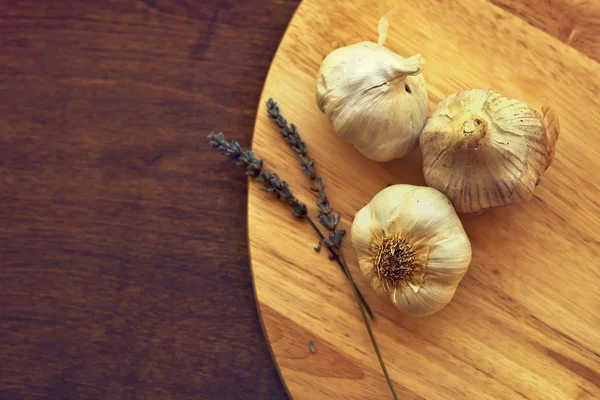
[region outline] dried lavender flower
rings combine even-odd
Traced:
[[[303,218],[307,216],[307,209],[306,205],[295,198],[286,182],[281,180],[275,173],[268,169],[263,169],[263,159],[254,159],[254,153],[250,151],[244,151],[237,141],[233,140],[229,144],[225,139],[223,134],[211,132],[208,136],[211,147],[220,149],[222,154],[227,156],[234,161],[237,166],[246,166],[246,176],[254,177],[256,181],[264,184],[262,190],[268,193],[272,193],[277,196],[279,200],[286,202],[292,209],[292,214],[296,217]]]
[[[269,99],[266,103],[267,107],[268,116],[277,124],[280,129],[280,133],[284,139],[299,156],[304,171],[311,179],[315,179],[315,174],[313,166],[315,161],[307,157],[307,148],[305,144],[301,139],[294,124],[288,125],[286,120],[280,113],[278,105],[273,99]]]
[[[304,171],[311,179],[315,181],[315,188],[311,189],[318,194],[320,200],[316,203],[319,210],[319,215],[318,219],[321,225],[329,231],[328,237],[323,243],[327,246],[335,249],[339,249],[346,231],[342,229],[337,229],[341,216],[332,214],[332,209],[324,189],[323,180],[321,176],[315,176],[314,161],[307,156],[308,149],[305,143],[301,138],[296,126],[293,124],[288,125],[287,121],[281,113],[277,103],[271,97],[266,103],[268,116],[275,122],[280,129],[280,134],[298,155],[300,159]]]
[[[332,212],[332,209],[324,189],[322,177],[318,176],[315,180],[316,188],[312,189],[313,191],[317,192],[320,200],[316,203],[319,210],[319,215],[318,219],[322,226],[323,226],[330,232],[327,239],[324,242],[326,246],[339,249],[346,231],[342,229],[336,229],[341,219],[340,215],[335,216]]]

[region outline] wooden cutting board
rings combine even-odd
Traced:
[[[474,259],[452,302],[444,310],[425,318],[406,317],[377,297],[360,274],[348,236],[342,248],[358,286],[377,316],[373,328],[399,396],[404,399],[600,399],[600,83],[599,46],[594,42],[599,36],[600,7],[597,2],[553,2],[553,8],[540,2],[521,3],[514,0],[513,13],[483,0],[447,1],[422,0],[404,3],[391,20],[386,46],[405,57],[420,52],[426,61],[425,78],[428,86],[430,111],[444,96],[468,88],[492,88],[539,109],[547,101],[558,112],[562,127],[555,160],[529,203],[485,212],[480,215],[460,215],[472,243]],[[390,394],[348,283],[337,266],[327,259],[326,251],[314,252],[317,237],[308,224],[291,216],[285,205],[259,190],[258,184],[249,183],[248,225],[250,254],[257,301],[265,333],[284,383],[293,399],[390,399]],[[364,40],[377,41],[377,22],[394,5],[394,1],[332,1],[306,0],[299,7],[281,43],[266,80],[254,132],[253,151],[289,183],[296,196],[308,205],[311,215],[317,215],[310,182],[300,169],[299,162],[266,115],[264,101],[273,96],[279,103],[284,117],[296,124],[325,183],[332,206],[342,215],[341,227],[349,230],[354,214],[389,183],[424,184],[419,151],[401,160],[385,163],[372,163],[334,135],[331,125],[315,104],[316,77],[322,58],[335,48]],[[316,353],[309,351],[308,340],[314,341]]]

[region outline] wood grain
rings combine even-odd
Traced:
[[[426,60],[425,77],[428,84],[430,109],[446,95],[471,87],[493,88],[538,108],[548,101],[557,111],[563,125],[555,160],[529,203],[460,217],[473,245],[473,261],[451,304],[437,314],[419,319],[404,316],[378,298],[361,276],[348,238],[343,250],[358,285],[378,317],[373,327],[397,390],[402,399],[600,399],[600,315],[599,273],[600,245],[600,184],[594,171],[600,170],[600,138],[596,133],[600,120],[600,65],[595,59],[595,43],[566,39],[555,13],[539,14],[544,3],[499,2],[507,10],[481,0],[459,2],[424,0],[402,8],[392,19],[387,46],[404,57],[420,52]],[[311,251],[317,238],[309,226],[294,219],[284,205],[266,198],[256,185],[250,185],[248,205],[249,243],[256,294],[266,333],[285,385],[294,399],[374,399],[391,398],[349,287],[339,270],[324,254]],[[342,227],[349,229],[353,214],[389,183],[423,184],[420,153],[388,163],[372,163],[338,138],[315,104],[316,75],[322,58],[337,47],[365,40],[376,41],[377,20],[396,2],[328,2],[305,0],[299,7],[279,47],[264,86],[262,101],[274,96],[287,120],[296,124],[316,162],[317,173],[323,175],[331,203],[342,216]],[[281,139],[261,103],[255,126],[253,150],[289,183],[297,197],[308,204],[312,215],[316,214],[315,199],[293,153]],[[564,1],[564,7],[574,16],[577,27],[596,15],[577,14],[577,4]],[[589,38],[597,38],[600,28],[591,22]],[[316,353],[309,351],[307,340],[314,340]]]
[[[246,179],[229,161],[208,147],[206,136],[211,130],[223,130],[232,138],[249,147],[260,90],[279,41],[298,2],[294,0],[198,1],[0,1],[0,400],[45,399],[286,399],[257,318],[248,258],[246,227]]]
[[[533,26],[546,32],[597,61],[600,61],[600,3],[592,0],[526,0],[522,1],[508,0],[491,0],[492,3],[518,16]]]

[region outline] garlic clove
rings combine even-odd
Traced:
[[[351,233],[354,247],[358,254],[363,254],[368,253],[371,245],[371,237],[381,237],[385,229],[382,225],[378,224],[376,225],[371,223],[372,220],[383,221],[387,219],[385,215],[383,216],[376,215],[374,208],[361,208],[355,215]]]
[[[466,236],[458,232],[450,233],[448,231],[446,237],[440,240],[430,247],[428,257],[428,262],[431,268],[429,279],[439,283],[450,284],[458,284],[466,272],[472,256],[470,243]]]
[[[437,283],[433,283],[423,287],[417,292],[413,291],[410,287],[406,287],[395,289],[392,297],[392,301],[396,307],[406,314],[417,317],[421,317],[430,315],[444,308],[450,301],[456,291],[457,285],[446,285]]]
[[[540,120],[545,128],[547,137],[547,144],[548,162],[546,168],[548,168],[554,159],[556,143],[560,132],[560,126],[558,118],[555,113],[556,112],[547,105],[544,105],[542,109],[542,114],[536,112],[536,115]]]
[[[516,100],[509,99],[492,90],[472,89],[449,96],[437,106],[422,133],[420,140],[423,157],[424,173],[427,184],[445,193],[459,212],[479,212],[488,208],[526,201],[530,199],[542,173],[552,162],[556,142],[559,132],[559,123],[554,111],[545,106],[541,114]]]

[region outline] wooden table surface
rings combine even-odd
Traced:
[[[245,146],[249,146],[260,92],[271,58],[299,0],[264,0],[24,1],[0,0],[0,313],[0,399],[286,399],[262,334],[252,290],[246,235],[246,181],[228,161],[207,146],[206,133],[219,129]],[[493,0],[497,4],[596,60],[600,59],[600,40],[596,34],[600,15],[598,1],[552,0]]]
[[[249,147],[260,91],[275,49],[299,1],[294,0],[186,1],[1,1],[0,11],[0,399],[287,399],[266,345],[256,311],[248,259],[246,224],[246,180],[228,161],[208,146],[206,135],[212,130],[220,130]]]

